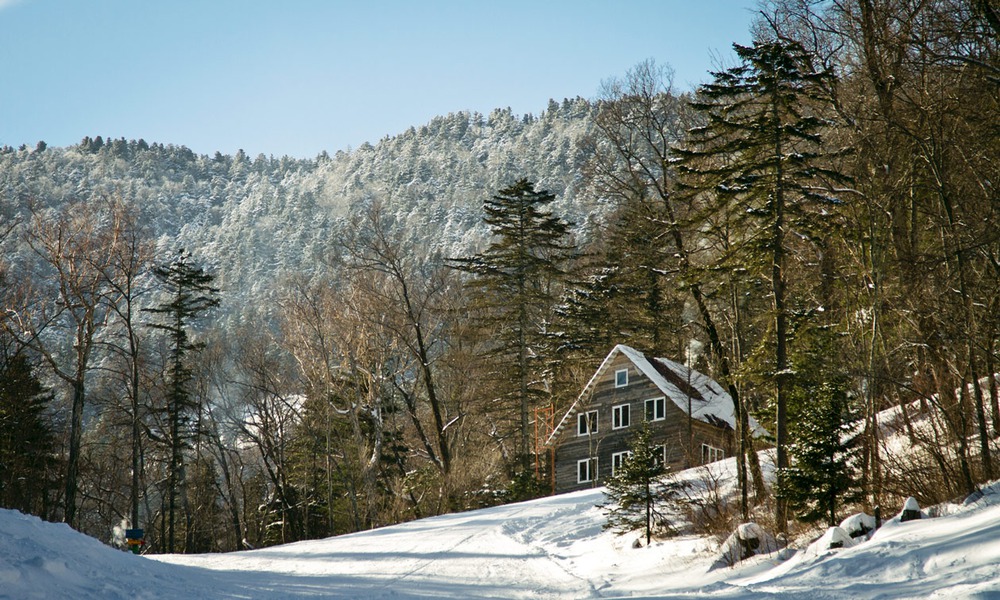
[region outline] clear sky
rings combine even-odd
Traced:
[[[249,154],[303,157],[355,147],[427,122],[431,117],[461,110],[482,112],[509,105],[516,114],[543,112],[549,98],[596,97],[602,80],[621,76],[645,58],[674,67],[676,87],[687,90],[707,80],[707,71],[731,56],[731,43],[748,44],[755,0],[183,0],[0,0],[0,144],[34,146],[40,139],[55,147],[75,144],[85,136],[135,139],[184,145],[201,154],[232,153],[241,148]]]

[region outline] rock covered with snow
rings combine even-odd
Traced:
[[[806,550],[806,555],[813,556],[817,556],[829,551],[845,548],[849,548],[856,545],[857,541],[845,530],[838,526],[831,527],[819,538],[810,544]]]
[[[751,522],[739,525],[721,546],[716,560],[709,570],[732,566],[754,556],[776,552],[779,548],[775,539],[756,523]]]
[[[912,496],[906,499],[903,509],[900,515],[900,521],[903,522],[920,519],[922,516],[918,501]]]
[[[875,530],[877,525],[875,517],[862,513],[857,513],[843,520],[839,525],[850,537],[855,539],[866,536],[870,533]]]

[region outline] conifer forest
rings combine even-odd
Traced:
[[[603,84],[597,97],[553,100],[538,114],[455,112],[360,147],[308,159],[195,153],[183,146],[91,136],[70,147],[2,147],[0,156],[0,503],[105,539],[119,522],[145,529],[150,552],[228,551],[323,537],[549,494],[547,453],[540,447],[538,410],[564,414],[610,349],[619,343],[689,364],[727,387],[737,404],[741,500],[732,510],[782,530],[789,523],[832,520],[841,505],[873,509],[915,494],[923,505],[961,496],[1000,475],[1000,274],[1000,10],[991,0],[767,0],[755,21],[753,40],[694,91],[678,90],[669,65],[647,60]],[[886,452],[879,413],[900,409],[909,445],[905,453]],[[768,446],[776,452],[777,482],[764,481],[755,453]],[[749,414],[770,433],[754,440],[745,429]],[[932,426],[909,427],[919,415]]]

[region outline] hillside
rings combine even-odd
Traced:
[[[602,530],[603,519],[595,504],[604,499],[600,489],[458,514],[435,517],[368,532],[229,554],[136,556],[116,551],[63,525],[45,523],[12,511],[0,511],[0,598],[214,598],[621,598],[800,598],[807,594],[815,600],[842,598],[982,598],[1000,594],[1000,544],[1000,485],[985,488],[983,497],[962,506],[939,506],[936,512],[946,516],[902,524],[893,518],[867,542],[842,551],[800,552],[784,563],[773,555],[740,567],[709,570],[717,544],[702,537],[681,537],[660,541],[646,548],[632,548],[633,536],[618,536]]]
[[[447,114],[353,149],[308,159],[194,154],[188,147],[90,136],[66,148],[0,146],[0,382],[0,413],[19,416],[0,421],[0,503],[101,537],[124,517],[147,532],[150,552],[195,554],[277,546],[532,498],[545,465],[538,445],[584,388],[601,358],[618,343],[693,366],[730,390],[734,406],[772,432],[790,510],[771,513],[798,524],[855,497],[885,507],[911,495],[928,505],[966,496],[1000,476],[997,458],[1000,423],[1000,281],[998,95],[1000,18],[982,2],[926,2],[908,12],[889,5],[878,19],[855,19],[854,4],[763,2],[774,14],[729,66],[693,95],[674,94],[671,69],[648,60],[601,86],[600,100],[552,101],[536,116],[505,109]],[[641,411],[628,400],[582,416],[577,481],[611,470],[588,435],[602,428],[619,429]],[[704,457],[751,453],[743,435],[727,436]],[[696,460],[699,444],[689,434],[676,442]],[[906,440],[888,448],[882,430],[890,425]],[[879,416],[894,406],[900,411],[891,423]],[[752,467],[756,492],[766,487]],[[587,573],[572,572],[600,590]]]
[[[57,207],[72,199],[90,200],[104,195],[125,197],[139,206],[164,262],[180,247],[188,250],[217,273],[225,314],[233,315],[265,305],[287,277],[315,277],[327,274],[330,259],[347,219],[372,200],[383,202],[390,218],[430,253],[456,257],[473,250],[488,236],[482,221],[482,203],[494,192],[524,176],[557,195],[555,211],[582,227],[599,208],[581,190],[580,168],[587,155],[582,143],[592,130],[593,104],[581,98],[551,103],[540,115],[515,115],[508,109],[496,109],[488,115],[467,112],[451,113],[372,144],[307,160],[245,155],[197,155],[185,147],[121,139],[85,138],[77,145],[64,148],[27,149],[0,148],[0,198],[5,198],[0,223],[17,216],[26,221],[28,206]],[[4,250],[12,260],[26,249],[8,245]]]

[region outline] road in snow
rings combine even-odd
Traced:
[[[425,599],[430,598],[756,598],[1000,598],[1000,489],[998,485],[974,504],[944,507],[947,516],[902,524],[891,521],[870,541],[846,550],[799,554],[782,563],[774,555],[738,568],[711,571],[713,541],[686,536],[658,542],[647,548],[631,548],[636,535],[618,536],[602,530],[603,517],[595,505],[604,499],[599,489],[524,503],[432,518],[368,532],[244,552],[212,555],[167,555],[139,557],[110,548],[63,525],[46,523],[13,511],[0,510],[0,598],[202,599],[363,598]]]

